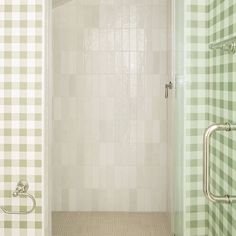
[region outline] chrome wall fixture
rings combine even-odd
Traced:
[[[18,197],[29,198],[31,199],[33,203],[32,207],[28,210],[24,211],[11,211],[7,210],[5,206],[0,206],[0,208],[4,213],[9,214],[29,214],[33,212],[35,210],[36,206],[36,201],[34,197],[30,194],[27,192],[29,188],[29,185],[27,181],[21,181],[23,180],[19,181],[14,192],[13,193],[13,197]]]
[[[173,85],[171,81],[169,83],[165,84],[165,98],[167,99],[169,96],[169,89],[170,91],[173,87]]]
[[[236,196],[231,196],[227,194],[223,196],[217,196],[212,193],[210,187],[210,139],[212,134],[216,131],[224,131],[229,132],[235,130],[236,130],[236,125],[234,124],[227,123],[223,124],[214,124],[208,127],[204,133],[203,148],[203,190],[206,197],[206,198],[212,202],[217,203],[231,203],[236,202]]]
[[[219,43],[211,43],[209,46],[210,49],[220,49],[222,51],[227,52],[232,54],[236,53],[236,36],[234,37],[232,37],[226,40],[218,42]]]

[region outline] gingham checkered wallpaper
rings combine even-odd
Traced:
[[[236,235],[236,205],[218,204],[212,204],[205,200],[202,191],[202,136],[205,128],[211,124],[216,123],[229,121],[235,124],[236,116],[236,55],[232,55],[215,50],[209,50],[207,45],[211,42],[217,42],[228,38],[236,34],[236,4],[234,1],[212,0],[206,1],[188,0],[186,6],[187,10],[186,19],[186,50],[187,56],[186,79],[188,82],[186,92],[187,92],[186,107],[187,111],[186,134],[186,181],[185,186],[186,192],[185,211],[185,235],[198,236],[202,235],[209,236],[231,236]],[[236,149],[234,148],[236,143],[236,134],[232,133],[221,133],[213,136],[211,152],[211,183],[214,193],[223,195],[228,194],[236,194]]]
[[[232,123],[236,123],[236,55],[233,55],[216,50],[212,50],[209,55],[209,79],[208,94],[209,98],[208,103],[209,119],[209,123],[223,123],[228,121]],[[214,192],[219,195],[232,194],[236,195],[236,133],[234,132],[228,133],[220,132],[213,137],[211,163],[212,176],[211,183]],[[211,0],[209,4],[209,18],[208,25],[209,29],[208,40],[210,42],[216,42],[235,36],[236,28],[236,1],[222,1]],[[236,235],[236,205],[220,204],[215,204],[209,203],[209,236],[231,236]]]
[[[17,183],[20,179],[28,180],[30,187],[28,191],[36,197],[37,205],[36,211],[28,215],[7,215],[0,212],[0,235],[8,236],[27,235],[31,236],[36,235],[42,235],[42,130],[42,52],[43,54],[42,35],[43,0],[1,0],[0,3],[0,140],[0,204],[5,206],[10,210],[25,210],[27,206],[33,205],[30,201],[15,199],[12,198],[12,192],[15,188]]]
[[[208,45],[207,38],[208,26],[207,22],[208,18],[208,1],[202,0],[188,0],[186,3],[186,24],[185,28],[186,42],[186,70],[185,74],[186,78],[186,120],[186,136],[185,141],[186,145],[185,172],[185,198],[184,202],[185,206],[185,212],[184,216],[185,222],[184,228],[185,228],[184,236],[207,236],[208,228],[208,205],[203,195],[202,186],[202,137],[204,130],[207,126],[207,99],[208,55]]]

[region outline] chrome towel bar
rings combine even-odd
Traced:
[[[234,124],[226,123],[224,124],[214,124],[208,127],[206,130],[204,134],[203,147],[203,190],[206,197],[206,198],[212,202],[217,203],[231,203],[236,202],[236,196],[231,196],[227,194],[224,196],[217,196],[212,193],[210,189],[210,139],[212,134],[216,131],[225,131],[230,132],[228,131],[236,130],[236,125]]]
[[[219,49],[226,52],[234,54],[235,52],[236,54],[236,36],[234,36],[230,38],[216,43],[211,43],[209,46],[210,49]]]
[[[0,208],[4,213],[9,214],[28,214],[32,213],[35,210],[36,206],[36,201],[34,197],[32,195],[27,192],[29,188],[29,186],[27,181],[21,181],[23,180],[19,181],[15,190],[13,193],[13,197],[17,197],[30,198],[32,200],[33,204],[31,208],[31,209],[24,211],[11,211],[7,210],[4,206],[0,206]]]

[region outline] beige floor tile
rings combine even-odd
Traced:
[[[52,235],[55,236],[170,236],[170,227],[167,222],[167,218],[166,214],[162,213],[106,213],[99,213],[93,212],[89,213],[73,212],[54,212],[52,215]]]

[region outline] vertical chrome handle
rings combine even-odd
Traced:
[[[216,131],[225,131],[230,132],[228,131],[236,130],[236,125],[232,125],[229,123],[225,123],[227,124],[215,124],[210,126],[205,130],[203,142],[203,191],[206,198],[212,202],[217,203],[232,203],[236,201],[236,196],[231,196],[227,194],[224,196],[217,196],[212,193],[210,189],[210,139],[212,134]]]
[[[169,95],[169,89],[172,89],[173,87],[173,86],[172,82],[167,83],[169,84],[165,84],[165,98],[167,99]]]

